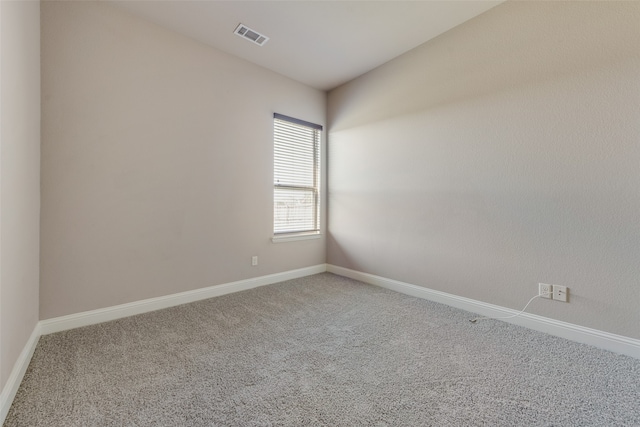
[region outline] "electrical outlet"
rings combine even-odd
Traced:
[[[543,298],[552,299],[552,285],[541,283],[539,283],[539,295]]]
[[[251,265],[253,266],[257,266],[258,264],[258,256],[252,256]]]
[[[555,285],[553,285],[553,299],[558,301],[567,302],[568,302],[568,293],[569,289],[565,286]]]

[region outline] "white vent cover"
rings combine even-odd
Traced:
[[[252,42],[261,46],[265,44],[270,38],[257,32],[240,23],[237,27],[234,32],[235,34]]]

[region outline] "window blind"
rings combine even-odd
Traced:
[[[319,165],[320,141],[322,126],[274,113],[274,235],[291,233],[318,232],[320,227],[319,208]]]

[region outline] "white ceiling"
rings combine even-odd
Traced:
[[[474,0],[470,1],[449,0],[445,1],[268,1],[230,1],[152,0],[148,1],[128,0],[110,0],[109,3],[127,10],[134,14],[234,55],[321,90],[332,89],[392,59],[505,1]],[[261,47],[232,33],[240,22],[271,39]]]

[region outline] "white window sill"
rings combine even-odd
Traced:
[[[306,240],[317,239],[321,238],[321,234],[317,232],[311,233],[287,234],[275,236],[271,239],[273,243],[280,243],[294,241]]]

